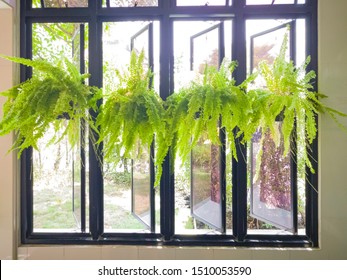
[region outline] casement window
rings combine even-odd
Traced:
[[[48,131],[37,149],[28,148],[21,157],[21,241],[25,244],[117,244],[234,246],[318,247],[318,184],[317,142],[307,148],[304,130],[297,128],[292,142],[290,155],[284,157],[281,145],[276,147],[271,136],[259,130],[248,144],[236,143],[238,161],[232,158],[229,144],[222,129],[220,133],[221,147],[213,145],[203,138],[191,152],[190,161],[182,162],[179,157],[172,161],[169,153],[163,165],[163,173],[159,187],[155,187],[154,149],[143,150],[140,158],[115,162],[104,161],[102,147],[95,148],[93,134],[84,123],[80,123],[79,144],[73,150],[65,140],[46,146],[52,132]],[[116,85],[115,69],[126,69],[132,51],[145,53],[145,65],[155,73],[150,83],[163,100],[193,80],[204,68],[206,64],[218,67],[225,61],[238,61],[233,76],[238,85],[255,71],[260,61],[265,60],[271,63],[279,52],[284,36],[288,33],[288,58],[300,65],[311,55],[310,70],[317,70],[317,0],[141,0],[135,1],[125,0],[67,0],[21,0],[21,57],[50,60],[54,57],[67,57],[84,73],[90,73],[88,84],[103,88],[105,93]],[[316,173],[312,173],[306,167],[301,153],[308,148]],[[21,68],[21,79],[25,80],[36,74],[28,68]],[[256,156],[259,149],[263,149],[264,155],[259,163]],[[260,144],[259,139],[263,136],[265,141]],[[281,126],[280,116],[276,125]]]

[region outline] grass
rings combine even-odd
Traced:
[[[106,205],[105,203],[105,229],[109,230],[126,229],[136,229],[140,230],[145,228],[144,227],[141,222],[140,222],[132,215],[130,211],[126,211],[121,207],[114,204],[107,203]]]
[[[69,195],[64,194],[65,197],[62,198],[61,191],[58,192],[51,189],[43,189],[45,190],[36,191],[34,194],[34,229],[76,229],[77,227],[72,211],[72,201],[71,196],[69,200]]]

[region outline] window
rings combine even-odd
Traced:
[[[242,246],[318,247],[318,209],[317,176],[305,168],[302,150],[306,149],[304,131],[297,127],[291,149],[291,156],[283,157],[282,146],[276,147],[271,135],[258,131],[246,146],[236,142],[238,161],[232,158],[225,132],[217,128],[223,147],[213,145],[204,139],[200,139],[189,160],[182,162],[179,157],[172,161],[169,153],[164,162],[160,187],[154,187],[155,169],[153,161],[154,148],[142,150],[141,157],[131,160],[103,161],[102,145],[95,149],[93,134],[82,121],[78,130],[79,144],[73,150],[66,141],[46,146],[52,132],[48,131],[41,141],[37,150],[30,148],[23,153],[21,159],[21,238],[23,243],[52,244],[68,243],[75,244],[116,244]],[[204,71],[205,64],[218,67],[226,60],[239,62],[233,74],[237,85],[245,80],[247,76],[256,70],[260,61],[265,60],[271,63],[278,53],[284,36],[290,26],[287,57],[297,64],[302,64],[307,56],[311,56],[310,69],[317,69],[317,1],[254,1],[244,0],[222,1],[83,1],[27,1],[21,0],[21,56],[29,58],[42,58],[50,61],[54,57],[67,57],[84,73],[91,73],[88,84],[112,91],[117,81],[114,69],[126,69],[132,51],[144,53],[144,65],[152,70],[154,74],[151,84],[163,100],[187,84]],[[23,67],[20,79],[25,80],[36,74]],[[317,142],[310,147],[311,156],[317,160]],[[267,152],[259,163],[256,154],[261,147]],[[261,85],[262,80],[255,80],[256,85]],[[280,116],[276,125],[281,126]],[[260,136],[266,140],[260,144]]]

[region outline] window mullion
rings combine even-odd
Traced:
[[[247,233],[247,164],[246,159],[247,151],[246,146],[241,144],[239,140],[236,140],[238,162],[234,158],[232,161],[232,190],[233,194],[232,198],[233,220],[233,233],[237,240],[242,241],[245,237]],[[232,52],[233,60],[238,62],[238,66],[234,72],[236,83],[239,84],[246,79],[246,22],[243,14],[241,11],[241,4],[237,0],[235,4],[240,12],[234,19],[232,36],[233,40]]]
[[[293,132],[294,140],[291,144],[291,148],[292,154],[290,158],[291,186],[291,195],[292,213],[293,233],[298,235],[298,168],[297,164],[298,160],[297,153],[297,125],[295,121],[295,127]],[[289,46],[290,53],[290,57],[295,66],[297,64],[296,51],[296,45],[297,41],[296,32],[296,20],[293,20],[290,24],[290,48]]]
[[[90,214],[90,229],[93,239],[97,239],[103,232],[104,228],[104,212],[103,189],[102,160],[101,151],[103,145],[99,145],[97,149],[92,141],[96,141],[95,137],[96,137],[95,132],[90,129],[90,134],[94,136],[90,137],[89,146],[89,151],[90,155],[89,160],[89,184]],[[102,86],[102,22],[98,20],[96,11],[90,19],[89,40],[89,61],[90,85],[100,87]],[[89,7],[92,11],[97,9],[96,3],[89,1],[90,7]],[[91,112],[94,117],[96,117],[95,113]]]
[[[311,241],[313,246],[318,246],[318,233],[319,229],[318,218],[318,198],[319,194],[318,185],[318,158],[316,158],[318,154],[318,137],[313,142],[308,148],[308,153],[313,155],[314,159],[312,162],[312,166],[315,171],[314,175],[307,167],[306,170],[306,231],[307,236],[309,237]],[[310,15],[306,20],[306,55],[311,57],[311,61],[307,68],[307,72],[312,70],[317,71],[318,67],[318,52],[317,48],[318,42],[317,35],[317,0],[308,0],[308,5],[312,6]],[[317,77],[314,85],[314,90],[317,91],[318,79]],[[318,125],[318,116],[316,116],[316,122]]]
[[[160,95],[165,100],[173,90],[173,83],[171,82],[173,78],[173,62],[171,59],[173,56],[173,23],[170,19],[167,12],[162,18],[160,32]],[[160,204],[161,213],[160,218],[161,234],[163,234],[165,240],[170,240],[174,234],[175,210],[174,176],[171,171],[172,169],[170,165],[170,155],[167,155],[163,165],[163,173],[160,186],[161,201]]]
[[[220,149],[221,157],[220,171],[221,181],[221,220],[222,218],[221,225],[221,232],[225,234],[226,232],[226,177],[226,164],[227,166],[226,159],[226,136],[225,131],[223,128],[220,132],[220,139],[222,144],[222,148]],[[225,57],[225,49],[224,26],[224,22],[221,22],[218,30],[219,34],[219,65],[221,65]]]
[[[81,217],[81,231],[84,232],[86,231],[86,163],[86,146],[85,144],[86,140],[85,138],[86,136],[84,128],[86,124],[84,119],[81,123],[80,135],[81,135],[80,139],[80,143],[81,147],[80,151],[81,165],[80,163],[81,172],[80,170],[81,182],[81,191],[80,195],[81,207],[80,213]],[[85,74],[85,25],[81,23],[80,28],[80,70],[81,74]]]
[[[155,179],[155,167],[153,159],[155,155],[155,150],[154,143],[152,143],[150,150],[150,154],[151,158],[150,163],[150,204],[151,220],[150,225],[151,223],[151,233],[155,233],[156,224],[155,205],[155,191],[154,187]],[[153,23],[151,23],[150,25],[149,23],[148,35],[149,49],[148,54],[149,52],[149,66],[152,71],[154,71],[154,40],[153,27]],[[150,85],[151,86],[153,86],[153,81],[151,78]]]
[[[21,222],[22,230],[21,234],[22,242],[29,236],[33,233],[33,191],[33,174],[32,147],[23,152],[21,159],[21,166],[20,164],[21,172]],[[30,58],[32,57],[32,22],[28,20],[23,16],[25,13],[27,7],[25,5],[21,5],[21,26],[20,30],[21,34],[21,38],[25,38],[25,40],[21,40],[20,51],[21,57]],[[32,73],[32,69],[29,67],[20,66],[20,81],[23,82],[31,77]]]

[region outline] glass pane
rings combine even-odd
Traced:
[[[270,32],[264,32],[257,33],[251,36],[250,40],[253,47],[250,51],[251,51],[251,72],[255,72],[257,68],[260,61],[266,61],[271,64],[279,53],[282,42],[286,32],[287,32],[287,27],[286,23],[281,25],[280,25]],[[288,60],[289,58],[289,47],[287,52]],[[257,81],[258,83],[261,81]]]
[[[191,69],[200,73],[203,74],[206,65],[214,66],[218,68],[220,63],[219,60],[220,51],[219,48],[219,31],[220,25],[218,24],[210,28],[192,36],[191,38],[192,50],[191,63],[192,61]],[[204,48],[200,47],[204,45]]]
[[[141,221],[149,228],[151,227],[151,201],[152,203],[151,194],[151,185],[150,160],[150,155],[149,151],[143,151],[141,158],[132,161],[132,211],[137,218]]]
[[[143,153],[140,158],[134,159],[132,162],[132,213],[149,228],[151,228],[151,203],[153,203],[151,188],[151,165],[153,165],[149,159],[154,155],[147,149],[143,147]],[[139,54],[144,51],[145,55],[144,66],[153,69],[153,61],[149,58],[153,58],[153,49],[151,49],[149,45],[153,45],[151,34],[153,34],[153,24],[149,23],[134,34],[131,38],[131,50]]]
[[[216,48],[217,42],[209,40],[217,37],[216,32],[217,29],[213,29],[212,32],[204,33],[204,36],[196,36],[197,34],[210,28],[214,28],[220,22],[204,21],[180,21],[174,23],[174,72],[174,80],[175,78],[174,84],[175,90],[187,85],[191,81],[201,74],[198,70],[201,62],[204,66],[206,62],[212,62],[212,61],[217,53],[212,50]],[[225,58],[231,62],[231,21],[224,21],[224,37],[226,42],[224,47],[225,51]],[[194,35],[196,40],[200,40],[199,44],[195,44],[194,50],[198,55],[200,57],[195,59],[200,62],[195,63],[194,70],[192,69],[191,56],[191,40]],[[201,58],[202,55],[206,55],[205,56]]]
[[[202,234],[209,232],[217,234],[216,229],[221,230],[221,202],[220,197],[221,193],[220,184],[221,179],[219,171],[220,157],[219,153],[215,154],[218,148],[200,139],[201,143],[192,152],[191,159],[183,163],[178,157],[175,162],[175,233]],[[218,38],[220,22],[192,21],[178,21],[174,23],[174,58],[175,64],[174,81],[175,91],[187,85],[193,80],[202,75],[204,68],[206,64],[219,66],[220,47]],[[230,61],[231,53],[231,21],[224,21],[225,57]],[[228,188],[230,196],[228,207],[228,218],[229,216],[228,228],[231,229],[231,179],[228,175],[229,183]],[[227,163],[227,170],[231,170],[231,165]]]
[[[150,49],[150,41],[154,39],[150,38],[152,32],[153,35],[153,23],[150,23],[146,25],[141,29],[134,34],[133,35],[130,39],[130,48],[138,54],[142,53],[143,51],[145,56],[144,59],[144,67],[153,69],[153,61],[151,60],[153,56],[153,50]],[[154,42],[151,42],[152,46]]]
[[[80,51],[80,33],[81,23],[37,23],[33,25],[33,59],[43,59],[49,61],[53,61],[54,58],[61,57],[71,58],[75,65],[79,68],[80,58],[79,59]],[[87,26],[85,23],[86,28],[87,30]],[[86,41],[86,34],[85,39]]]
[[[231,5],[232,0],[208,0],[210,1],[204,0],[176,0],[177,6],[227,6]]]
[[[81,147],[80,142],[79,144],[72,152],[72,203],[72,208],[74,216],[79,227],[81,227],[82,222],[81,209],[81,196],[83,192],[81,188],[81,179],[82,181],[81,172],[82,161],[81,158]]]
[[[233,226],[232,221],[233,218],[232,213],[232,156],[231,149],[229,141],[226,141],[226,168],[225,172],[226,180],[226,196],[225,194],[226,202],[226,229],[228,234],[232,234],[232,230]]]
[[[263,5],[280,4],[293,4],[298,0],[246,0],[246,4],[249,5]]]
[[[108,1],[106,0],[104,4],[103,3],[103,7],[107,7],[109,3],[109,7],[151,7],[158,6],[158,0],[112,0]]]
[[[149,35],[148,26],[144,26],[146,27],[138,34],[132,38],[131,39],[131,49],[135,51],[138,54],[142,52],[140,51],[144,51],[145,53],[145,60],[147,61],[143,61],[147,64],[149,64],[148,58],[149,56],[148,52],[149,50]]]
[[[73,183],[79,184],[79,178],[76,178],[76,182],[73,181],[73,162],[74,154],[71,150],[66,137],[57,144],[47,146],[54,133],[53,128],[39,141],[38,150],[33,152],[33,173],[34,215],[33,219],[34,225],[34,231],[51,230],[67,231],[78,230],[79,225],[76,222],[73,213]],[[64,122],[69,120],[61,120]]]
[[[33,8],[64,8],[83,7],[88,7],[88,0],[33,0],[32,3]]]
[[[83,140],[79,142],[77,146],[73,149],[72,160],[72,201],[73,203],[72,208],[76,223],[77,223],[78,227],[85,231],[88,226],[88,221],[87,223],[88,215],[88,210],[86,206],[88,205],[88,184],[89,180],[87,175],[89,171],[89,163],[85,161],[88,154],[88,131],[87,127],[82,120],[81,125],[80,136]]]
[[[61,231],[80,231],[82,223],[86,217],[81,215],[82,209],[86,208],[83,195],[86,193],[85,186],[85,161],[81,157],[81,146],[79,143],[73,150],[70,145],[66,136],[58,143],[49,143],[54,135],[59,140],[59,136],[54,133],[53,127],[50,128],[39,142],[38,150],[33,150],[33,179],[34,231],[50,230]],[[84,53],[84,46],[81,46],[81,25],[78,23],[37,23],[33,25],[33,58],[36,59],[40,58],[52,62],[58,57],[61,59],[63,57],[69,58],[80,68],[81,55]],[[62,117],[60,121],[65,125],[71,120]],[[81,137],[79,128],[77,131]]]
[[[251,216],[271,225],[288,230],[293,230],[293,217],[291,179],[291,161],[289,155],[285,157],[283,155],[284,150],[283,139],[277,148],[270,131],[266,131],[262,136],[263,132],[259,131],[254,136],[252,143],[252,161],[251,165],[252,171],[251,200]],[[258,153],[261,148],[264,151],[260,159]],[[277,122],[278,131],[281,128],[281,122]],[[263,136],[263,142],[259,141]]]
[[[104,162],[104,209],[105,231],[119,232],[124,231],[128,232],[148,230],[151,225],[151,219],[150,210],[152,206],[151,192],[150,153],[142,148],[142,153],[139,158],[133,160],[124,160],[120,162],[112,161]],[[150,60],[149,55],[149,31],[148,27],[153,24],[154,41],[153,42],[154,51],[153,68],[155,72],[159,61],[159,52],[157,52],[159,41],[159,26],[158,22],[115,22],[113,23],[104,23],[103,40],[103,64],[104,68],[103,77],[103,84],[106,92],[113,92],[118,83],[115,71],[117,68],[122,73],[129,63],[132,50],[140,51],[145,50],[146,64],[148,65]],[[156,72],[154,75],[155,82],[159,78]],[[158,86],[159,82],[154,83]],[[107,98],[105,95],[105,102]]]
[[[221,199],[220,156],[220,152],[218,147],[210,144],[205,139],[201,139],[199,144],[192,152],[191,158],[192,162],[191,192],[192,198],[191,204],[192,210],[192,215],[198,220],[216,229],[221,230],[222,226]],[[218,24],[191,36],[192,51],[191,60],[192,64],[191,69],[203,75],[206,65],[213,66],[218,68],[220,64],[219,57],[221,51],[219,46],[220,42],[219,34],[221,26]],[[200,46],[206,46],[203,48]]]
[[[220,149],[218,146],[212,145],[208,142],[201,140],[199,144],[193,149],[192,156],[192,179],[191,177],[192,212],[193,216],[200,221],[216,229],[221,230],[222,226],[221,186],[220,165]]]
[[[81,168],[84,163],[85,159],[82,160],[81,148],[81,142],[79,142],[77,146],[73,151],[72,162],[72,194],[73,200],[72,198],[73,203],[72,207],[74,216],[79,227],[81,227],[83,222],[81,214],[82,210],[81,205],[82,196],[85,195],[85,181],[82,189],[82,180],[86,180],[82,175],[82,168]],[[81,33],[84,34],[84,27],[80,27],[80,29],[75,34],[72,39],[72,58],[74,63],[79,69],[81,65],[81,43],[83,44],[85,42],[81,41]],[[81,132],[85,132],[84,124],[80,124],[83,125],[83,129],[81,126],[80,136],[81,138]],[[83,46],[82,51],[84,51],[84,47]],[[82,156],[85,157],[85,155]]]

